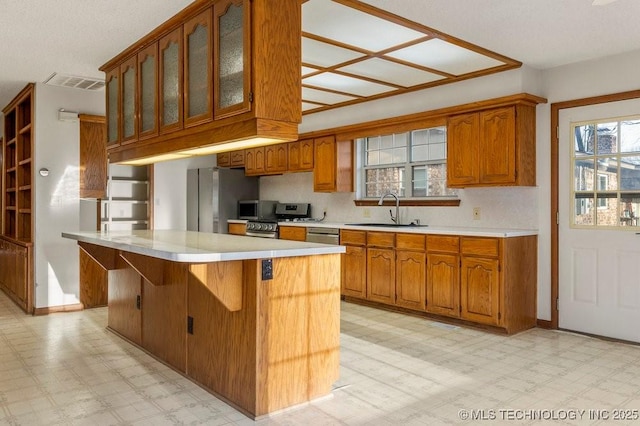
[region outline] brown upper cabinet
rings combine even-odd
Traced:
[[[130,58],[120,65],[121,97],[120,105],[121,109],[120,114],[122,118],[120,121],[121,128],[120,129],[121,141],[122,145],[136,141],[138,136],[136,119],[137,111],[137,92],[136,88],[137,82],[137,55]]]
[[[159,79],[160,101],[159,120],[161,133],[168,133],[182,129],[183,121],[183,94],[182,85],[183,81],[182,56],[182,28],[178,28],[159,40],[159,56],[160,60],[159,64]]]
[[[337,141],[334,136],[328,136],[314,139],[314,192],[353,192],[353,141],[349,140],[345,141]]]
[[[186,22],[183,27],[184,65],[184,126],[188,127],[212,120],[212,56],[213,52],[212,45],[212,9],[208,9]]]
[[[265,172],[268,174],[274,174],[287,172],[288,144],[277,144],[275,145],[264,146],[265,158]]]
[[[288,144],[288,170],[293,172],[302,171],[312,171],[314,166],[314,143],[313,139],[306,139],[308,140],[303,140],[292,142]]]
[[[251,61],[249,45],[248,41],[250,36],[250,10],[247,1],[227,0],[216,3],[214,7],[214,22],[217,29],[214,39],[214,49],[215,85],[214,89],[215,101],[215,118],[218,119],[244,112],[250,111],[251,66],[247,66]]]
[[[106,138],[105,116],[98,116],[79,114],[80,144],[79,157],[80,167],[80,180],[79,184],[80,198],[106,198],[107,174],[107,162],[105,146],[104,142]]]
[[[110,161],[114,163],[199,148],[229,141],[262,137],[285,141],[297,140],[298,124],[301,120],[301,95],[299,69],[301,53],[301,4],[287,0],[204,0],[192,3],[176,15],[101,67],[106,74],[107,128]]]
[[[448,136],[447,182],[449,187],[498,186],[532,186],[536,185],[535,106],[518,104],[451,116],[448,121]]]
[[[158,111],[158,43],[153,43],[140,51],[137,56],[138,60],[138,111],[139,115],[138,126],[138,135],[139,139],[145,139],[157,136],[159,127],[158,122],[159,118]]]

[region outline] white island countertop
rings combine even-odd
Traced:
[[[202,263],[254,259],[303,256],[344,253],[346,249],[342,246],[264,238],[260,238],[221,234],[171,230],[139,230],[135,231],[90,232],[63,232],[62,237],[97,245],[171,261],[190,263]]]

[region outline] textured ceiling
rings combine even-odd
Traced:
[[[640,26],[636,22],[640,12],[640,0],[619,0],[606,6],[594,7],[589,0],[362,0],[367,3],[534,67],[543,69],[574,62],[640,49]],[[91,77],[104,77],[97,68],[191,2],[187,0],[158,1],[154,0],[58,0],[54,1],[8,0],[0,3],[0,106],[6,105],[27,82],[43,82],[54,72]]]

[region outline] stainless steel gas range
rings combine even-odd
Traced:
[[[248,220],[246,227],[246,235],[250,236],[266,238],[278,238],[278,221],[301,221],[310,220],[311,211],[311,207],[309,203],[277,203],[275,208],[274,219],[252,220]]]

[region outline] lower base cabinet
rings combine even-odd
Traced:
[[[487,259],[463,257],[461,269],[461,318],[479,323],[491,325],[498,325],[501,318],[499,298],[500,298],[500,283],[497,259]]]
[[[362,299],[367,298],[367,260],[366,237],[366,232],[360,231],[342,230],[340,234],[340,244],[345,246],[346,252],[342,254],[341,265],[341,295],[350,296]]]
[[[537,236],[529,236],[502,238],[435,235],[426,235],[426,247],[417,240],[415,235],[386,232],[373,232],[342,230],[340,243],[347,246],[347,252],[343,257],[341,290],[343,296],[466,321],[472,323],[500,328],[510,334],[536,326],[537,318],[536,306],[537,270]],[[360,240],[366,240],[366,247],[354,245],[352,233],[361,232]],[[366,292],[356,290],[361,286],[363,269],[366,273]],[[361,262],[363,250],[366,250],[366,267]]]
[[[134,343],[141,345],[142,341],[142,277],[122,259],[118,258],[115,265],[115,269],[108,271],[108,327]]]
[[[395,304],[395,253],[393,249],[377,248],[367,248],[367,299],[373,301],[388,304]]]
[[[33,255],[31,243],[18,243],[10,241],[4,239],[0,239],[0,288],[22,309],[27,313],[32,313],[33,309],[32,293],[33,285]]]
[[[111,253],[104,265],[108,271],[108,327],[182,372],[251,417],[261,416],[318,398],[329,394],[339,375],[339,353],[340,283],[339,254],[278,258],[273,259],[273,278],[262,281],[262,259],[192,264],[173,262],[110,249]]]

